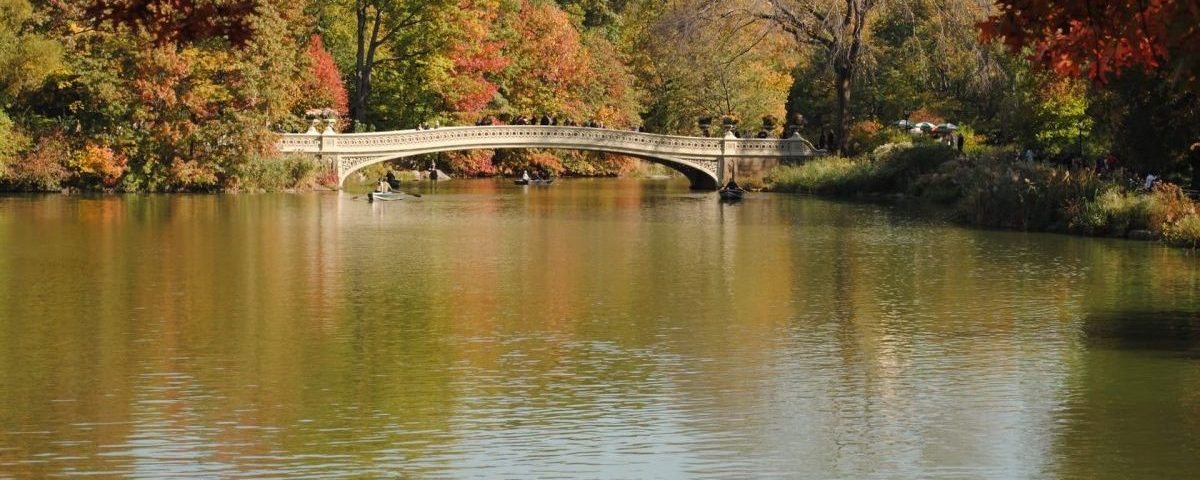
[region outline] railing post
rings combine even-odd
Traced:
[[[721,140],[720,156],[718,160],[718,168],[717,177],[719,186],[725,185],[726,181],[726,159],[727,143],[731,140],[738,140],[732,129],[733,125],[725,125],[726,131]]]

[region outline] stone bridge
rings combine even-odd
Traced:
[[[722,138],[672,136],[628,131],[584,127],[527,125],[523,126],[495,126],[445,127],[429,130],[408,130],[370,133],[338,134],[327,128],[324,133],[317,133],[315,129],[303,134],[283,134],[277,145],[280,152],[313,154],[337,167],[339,187],[352,173],[369,165],[415,155],[459,150],[536,148],[599,151],[631,156],[667,166],[681,172],[690,180],[693,189],[717,189],[736,167],[740,179],[745,169],[765,171],[765,166],[825,154],[799,135],[788,139],[738,139],[729,134]]]

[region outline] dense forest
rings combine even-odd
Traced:
[[[789,124],[846,156],[864,153],[904,133],[896,122],[954,122],[972,145],[1009,146],[1050,161],[1115,162],[1140,174],[1151,172],[1184,183],[1200,170],[1188,148],[1200,138],[1200,101],[1195,94],[1200,63],[1200,2],[1185,0],[1095,2],[1036,0],[388,0],[0,0],[0,188],[11,190],[103,189],[123,191],[214,191],[282,185],[270,176],[306,174],[319,167],[278,157],[272,148],[277,132],[304,131],[313,112],[332,108],[342,131],[357,132],[510,120],[519,115],[602,122],[607,128],[643,128],[650,132],[699,135],[701,119],[727,119],[743,133],[780,135]],[[452,171],[486,176],[531,167],[559,173],[602,176],[627,172],[637,163],[631,159],[592,153],[533,151],[452,153],[441,158]]]

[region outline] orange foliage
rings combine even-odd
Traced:
[[[940,124],[945,123],[944,117],[937,113],[924,107],[923,107],[909,114],[908,120],[912,123],[928,122],[935,124]]]
[[[510,69],[510,83],[506,93],[511,104],[518,110],[535,114],[539,111],[561,111],[570,117],[579,118],[587,114],[580,93],[587,84],[590,74],[588,53],[582,46],[580,36],[567,14],[550,2],[534,3],[524,0],[512,26],[518,38],[506,54],[515,60]]]
[[[496,2],[485,0],[461,0],[459,6],[463,14],[457,26],[458,30],[449,51],[449,57],[453,63],[450,76],[452,80],[444,88],[443,95],[452,108],[458,112],[477,112],[483,109],[492,99],[498,91],[498,87],[488,79],[486,75],[497,73],[509,65],[510,60],[502,55],[504,43],[492,38],[490,27],[498,17],[499,7]]]
[[[119,182],[126,169],[127,162],[124,156],[117,154],[110,148],[89,143],[72,158],[72,166],[79,177],[86,182],[96,181],[107,187],[113,187]]]
[[[555,154],[544,151],[530,151],[525,154],[525,159],[532,168],[543,170],[554,175],[561,174],[565,169],[560,159]]]
[[[183,190],[212,189],[217,186],[218,178],[213,166],[195,161],[185,161],[179,158],[175,158],[170,165],[169,174],[170,183]]]

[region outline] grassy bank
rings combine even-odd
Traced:
[[[1173,245],[1200,248],[1200,205],[1186,196],[1178,186],[1163,182],[1148,190],[1140,189],[1136,182],[1120,174],[1100,175],[1091,168],[1070,168],[1037,162],[1015,161],[1009,152],[994,150],[960,158],[953,149],[939,145],[890,144],[878,149],[870,155],[853,158],[831,157],[815,159],[802,165],[779,167],[767,177],[770,190],[785,192],[801,192],[836,196],[897,195],[947,206],[956,220],[978,226],[1035,231],[1065,232],[1088,235],[1159,239]]]

